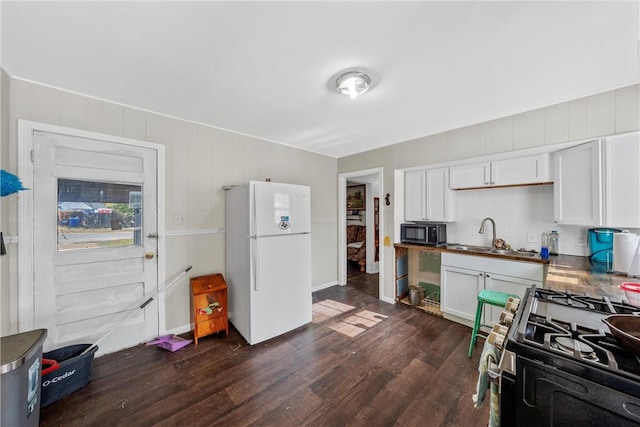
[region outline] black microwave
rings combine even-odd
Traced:
[[[446,233],[446,224],[409,223],[401,224],[401,243],[409,243],[425,245],[438,245],[445,244],[447,240]]]

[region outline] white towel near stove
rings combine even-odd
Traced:
[[[490,414],[488,427],[500,427],[499,404],[499,390],[497,384],[489,381],[489,369],[492,363],[499,364],[499,353],[496,347],[492,344],[485,340],[485,342],[479,363],[478,369],[479,373],[476,392],[472,397],[476,408],[481,407],[487,391],[490,390]]]

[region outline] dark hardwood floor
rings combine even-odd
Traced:
[[[379,274],[369,274],[360,271],[360,266],[356,263],[347,261],[347,286],[352,287],[360,291],[377,298],[379,297]]]
[[[488,402],[480,409],[474,409],[471,397],[475,390],[480,345],[472,358],[466,358],[470,329],[403,304],[387,305],[355,285],[342,287],[337,286],[314,293],[314,322],[287,334],[251,347],[232,327],[228,336],[218,335],[202,338],[197,347],[192,344],[174,353],[158,348],[141,345],[95,359],[93,369],[93,380],[82,389],[42,409],[40,426],[148,426],[152,425],[221,426],[487,426]]]

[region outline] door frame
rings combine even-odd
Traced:
[[[342,286],[346,286],[347,280],[346,239],[346,191],[348,179],[356,178],[366,176],[373,176],[373,182],[377,183],[378,191],[370,197],[379,197],[380,202],[379,217],[379,233],[378,237],[380,246],[379,259],[379,299],[388,302],[395,302],[393,298],[387,298],[384,294],[384,278],[385,252],[383,246],[385,231],[385,227],[383,199],[383,167],[369,169],[339,174],[338,177],[338,269],[338,284]]]
[[[158,290],[165,279],[166,274],[164,260],[165,252],[165,147],[161,144],[59,126],[19,119],[18,124],[18,172],[24,187],[33,188],[34,165],[32,161],[32,155],[34,147],[34,132],[43,132],[91,139],[95,139],[109,143],[139,147],[155,150],[157,154],[157,224],[158,240],[157,244]],[[18,298],[18,332],[31,331],[35,326],[35,296],[33,238],[33,209],[34,205],[33,192],[27,190],[19,193],[18,210],[18,282],[17,286]],[[165,298],[158,298],[158,329],[161,335],[166,332],[165,317]]]

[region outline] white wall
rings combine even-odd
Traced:
[[[376,167],[383,167],[385,171],[382,194],[391,193],[391,206],[383,206],[385,217],[384,230],[390,241],[394,242],[394,170],[484,156],[576,141],[632,131],[640,129],[640,87],[638,84],[531,111],[520,113],[497,119],[342,158],[338,162],[339,174]],[[482,218],[489,215],[498,221],[498,235],[519,248],[530,220],[535,232],[552,229],[553,203],[550,188],[523,189],[491,189],[458,191],[457,196],[456,217],[460,219],[452,225],[449,240],[456,239],[468,243],[481,242],[482,236],[477,234]],[[584,231],[581,227],[559,227],[561,251],[581,255],[587,247],[579,247],[573,241],[574,237]],[[385,252],[384,281],[384,296],[392,299],[394,295],[394,248],[390,245],[382,248]],[[532,219],[532,207],[544,213]],[[504,212],[508,205],[509,213]]]
[[[220,272],[224,274],[225,261],[224,236],[225,215],[223,186],[242,183],[251,179],[262,180],[268,177],[275,182],[287,182],[312,186],[312,285],[318,288],[337,281],[337,159],[330,157],[214,128],[28,82],[10,78],[2,71],[2,105],[8,105],[8,111],[2,110],[3,125],[8,122],[8,134],[2,133],[2,168],[17,173],[17,122],[22,119],[164,144],[166,148],[166,256],[164,260],[167,275],[172,276],[192,264],[191,276]],[[17,244],[11,244],[6,247],[10,255],[2,257],[1,286],[1,335],[17,332]],[[188,276],[166,293],[166,329],[170,331],[188,330],[190,321]],[[1,225],[5,236],[17,234],[17,200],[18,196],[1,198]],[[187,214],[187,224],[173,225],[174,214]]]

